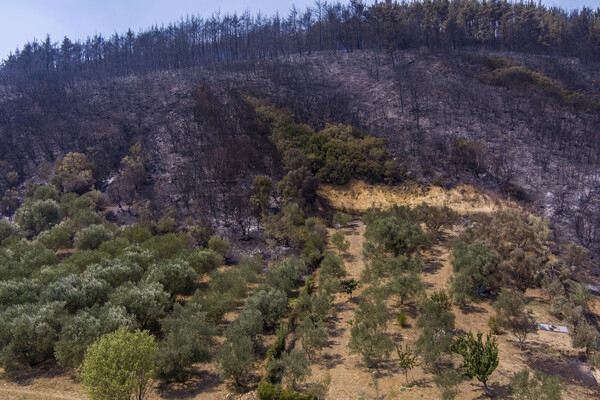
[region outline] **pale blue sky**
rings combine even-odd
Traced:
[[[73,40],[84,39],[97,33],[109,36],[115,32],[123,33],[130,27],[135,33],[154,24],[168,23],[186,15],[195,15],[208,16],[219,9],[223,13],[236,11],[241,13],[247,8],[254,14],[260,10],[263,14],[272,15],[278,10],[281,14],[287,14],[293,2],[299,10],[313,4],[313,0],[255,0],[251,1],[235,0],[219,0],[215,1],[197,0],[0,0],[0,59],[4,59],[10,52],[35,38],[42,41],[48,32],[54,42],[59,42],[65,35]],[[580,8],[584,5],[594,8],[600,7],[600,0],[543,0],[549,6],[557,5],[567,9]]]

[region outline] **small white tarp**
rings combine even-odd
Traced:
[[[538,329],[555,332],[564,333],[569,333],[569,332],[568,328],[564,326],[560,326],[549,324],[536,324],[538,327]]]

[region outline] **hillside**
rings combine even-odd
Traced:
[[[600,9],[568,12],[540,4],[474,0],[365,3],[353,0],[346,4],[320,2],[302,12],[293,7],[288,17],[217,13],[208,18],[193,16],[165,26],[104,37],[28,43],[0,65],[0,399],[170,399],[311,400],[408,398],[550,400],[599,398],[600,389]]]
[[[184,216],[190,214],[192,198],[211,214],[212,224],[225,220],[234,230],[236,210],[244,200],[221,201],[232,193],[231,186],[248,188],[253,175],[277,176],[276,158],[268,139],[260,134],[240,96],[248,94],[272,101],[275,105],[291,109],[297,120],[319,129],[327,123],[355,125],[389,141],[391,152],[400,158],[411,177],[449,187],[460,182],[471,183],[523,201],[554,222],[559,241],[573,238],[591,249],[598,247],[598,172],[599,136],[593,127],[597,125],[598,73],[594,63],[582,63],[574,59],[513,53],[483,53],[473,52],[397,51],[393,60],[385,54],[368,51],[328,52],[289,56],[254,64],[251,69],[242,63],[88,81],[65,86],[49,84],[30,91],[10,91],[0,99],[3,159],[7,162],[6,174],[13,168],[21,179],[39,175],[38,166],[63,156],[70,151],[88,152],[98,166],[98,177],[101,188],[115,174],[129,147],[141,138],[147,156],[151,178],[140,198],[152,199],[155,207],[173,206]],[[512,64],[549,78],[554,85],[581,96],[578,104],[572,104],[550,91],[515,75],[498,75]],[[1,182],[4,192],[10,185],[5,177]],[[207,90],[199,97],[198,84]]]

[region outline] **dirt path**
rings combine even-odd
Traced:
[[[35,390],[30,390],[14,388],[4,388],[0,387],[0,398],[7,400],[47,400],[45,399],[52,400],[58,399],[61,400],[79,400],[87,398],[85,397],[72,395],[68,395],[64,393],[54,394],[47,392],[49,391]]]

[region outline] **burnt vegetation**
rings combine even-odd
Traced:
[[[0,68],[0,363],[6,371],[52,361],[67,369],[83,365],[86,349],[102,335],[121,330],[147,329],[157,343],[154,370],[164,384],[187,381],[201,363],[214,362],[221,378],[239,387],[256,388],[260,399],[317,399],[318,392],[296,393],[327,341],[331,307],[343,292],[356,315],[350,322],[350,349],[370,369],[384,368],[395,347],[406,377],[418,358],[450,397],[462,380],[449,366],[452,352],[463,355],[462,373],[484,383],[499,363],[495,339],[470,332],[457,333],[454,310],[475,310],[477,302],[493,303],[496,313],[487,324],[494,333],[511,332],[524,350],[535,328],[525,292],[540,289],[556,318],[570,326],[574,348],[585,349],[585,363],[600,366],[600,338],[587,280],[593,274],[600,243],[600,133],[600,10],[585,8],[571,13],[530,3],[466,0],[442,1],[330,4],[319,0],[305,11],[292,8],[286,17],[238,14],[187,17],[167,26],[80,41],[33,41],[9,56]],[[448,187],[467,182],[517,202],[487,214],[459,213],[445,205],[396,206],[367,211],[360,282],[346,272],[345,261],[351,243],[340,231],[330,237],[339,254],[326,251],[327,226],[348,227],[351,217],[334,211],[317,189],[324,185],[349,185],[353,180],[396,186],[408,181]],[[422,277],[426,252],[445,242],[453,271],[444,290],[427,294]],[[422,333],[412,347],[399,347],[387,331],[392,310],[400,327],[405,328],[408,314]],[[531,390],[553,379],[540,374],[515,376],[514,392]],[[449,232],[458,226],[456,240],[446,244]]]

